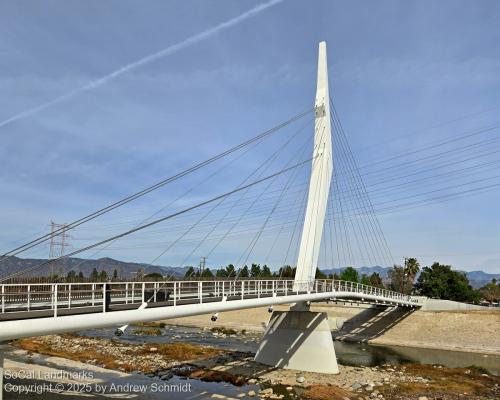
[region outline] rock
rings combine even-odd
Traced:
[[[257,393],[253,390],[251,390],[246,394],[250,397],[254,397],[256,394]]]
[[[151,352],[155,352],[159,350],[155,347],[152,347],[148,350]]]
[[[299,383],[304,383],[305,381],[305,377],[303,376],[299,376],[296,378],[296,382]]]
[[[429,399],[425,396],[422,396],[418,397],[418,400],[427,400]]]
[[[226,399],[226,396],[218,394],[213,394],[212,393],[211,398],[222,399]]]
[[[351,389],[356,390],[361,388],[363,386],[360,383],[356,382],[350,386]]]
[[[293,391],[293,387],[291,386],[287,386],[286,389],[288,391]]]
[[[350,400],[350,398],[348,397],[343,397],[343,400]]]
[[[246,396],[246,394],[245,393],[241,393],[236,396],[239,398],[241,398]]]
[[[268,388],[266,389],[260,390],[260,394],[266,395],[270,395],[273,394],[273,390],[272,388]]]
[[[161,381],[162,380],[168,380],[172,378],[173,377],[173,373],[167,373],[160,376]]]
[[[257,383],[257,379],[251,378],[253,379],[249,379],[248,382],[249,384],[253,384]]]

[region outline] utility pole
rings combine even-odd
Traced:
[[[199,274],[200,278],[201,278],[205,268],[206,262],[207,257],[203,256],[200,258],[199,269]]]
[[[65,248],[69,246],[68,239],[70,238],[66,231],[67,225],[65,224],[58,224],[52,221],[51,222],[51,237],[49,255],[49,260],[53,260],[63,256],[65,253]],[[55,270],[54,267],[54,263],[50,263],[51,275],[53,278]]]
[[[406,256],[404,259],[403,275],[402,278],[402,293],[404,294],[406,280],[407,272],[407,262],[408,258]]]

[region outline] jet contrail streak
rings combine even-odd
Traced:
[[[80,87],[40,105],[30,108],[0,122],[1,127],[21,119],[35,114],[45,109],[57,104],[65,101],[77,95],[82,92],[96,88],[131,70],[147,64],[158,59],[172,54],[176,52],[206,39],[214,35],[219,32],[236,25],[241,22],[256,15],[273,6],[285,0],[272,0],[268,2],[260,4],[238,16],[226,21],[177,43],[155,53],[128,64],[98,79],[92,81]]]

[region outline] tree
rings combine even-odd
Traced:
[[[315,279],[327,279],[327,275],[322,272],[318,267],[316,270],[315,277]]]
[[[366,274],[362,274],[361,279],[361,283],[364,285],[369,285],[371,284],[370,279]]]
[[[420,265],[417,259],[415,258],[407,258],[405,264],[405,269],[407,274],[412,278],[412,282],[413,282],[420,269]]]
[[[380,275],[376,272],[375,272],[371,274],[369,278],[370,285],[373,286],[377,287],[382,288],[384,287]]]
[[[399,292],[403,292],[406,285],[406,290],[409,286],[404,284],[404,278],[405,280],[404,273],[405,275],[404,269],[402,266],[394,265],[392,269],[388,271],[388,277],[389,275],[390,282],[389,286],[391,290]]]
[[[149,273],[144,276],[144,279],[149,280],[159,281],[163,280],[163,275],[157,272],[151,272],[153,273]]]
[[[478,302],[480,295],[470,285],[465,273],[458,272],[452,270],[450,265],[443,265],[436,262],[429,267],[424,267],[416,283],[415,287],[419,294],[429,297],[464,302]]]
[[[76,272],[74,270],[70,270],[67,274],[66,279],[67,282],[75,282],[76,278]]]
[[[272,274],[268,266],[266,265],[265,264],[262,268],[261,277],[266,278],[272,277]]]
[[[209,268],[205,268],[203,271],[201,276],[204,278],[213,278],[214,276],[210,269]]]
[[[190,266],[186,272],[184,276],[185,279],[188,279],[193,277],[197,274],[196,273],[194,269],[193,266]]]
[[[216,277],[223,278],[223,277],[227,277],[227,273],[225,268],[223,267],[222,267],[216,271]]]
[[[340,275],[340,279],[346,281],[355,282],[359,282],[359,276],[357,270],[350,266],[349,266],[343,270],[342,271]]]
[[[227,277],[231,277],[236,276],[236,272],[235,268],[233,264],[229,264],[226,268],[226,274]]]
[[[252,263],[250,270],[250,276],[256,278],[260,276],[261,274],[261,268],[259,264]]]
[[[281,267],[278,272],[278,276],[282,278],[294,278],[295,274],[295,269],[293,268],[289,265],[284,265],[286,266]]]
[[[491,303],[496,302],[500,302],[500,285],[494,277],[491,282],[485,285],[479,289],[479,292],[482,297],[487,301]]]
[[[94,267],[91,273],[90,277],[91,281],[95,282],[96,281],[99,279],[99,275],[97,269]]]
[[[114,269],[113,274],[113,280],[117,280],[118,278],[118,273],[117,269]]]
[[[78,275],[78,281],[83,282],[85,278],[84,279],[84,275],[82,271],[80,271]]]
[[[239,270],[238,275],[239,277],[244,278],[248,278],[249,276],[249,270],[247,266],[245,265],[244,267]]]
[[[99,280],[103,282],[107,280],[108,278],[108,276],[105,270],[104,271],[103,269],[99,275]]]

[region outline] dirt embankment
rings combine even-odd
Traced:
[[[468,311],[410,311],[406,309],[378,308],[372,308],[361,306],[343,306],[320,304],[312,307],[312,311],[320,311],[328,313],[333,329],[337,325],[336,321],[345,323],[339,331],[334,331],[335,338],[339,340],[362,341],[378,344],[486,353],[491,354],[500,354],[500,310]],[[169,324],[203,327],[209,326],[219,326],[263,332],[270,316],[267,308],[257,308],[243,311],[234,311],[221,313],[216,323],[210,322],[210,315],[205,315],[175,319],[164,321]],[[287,310],[288,306],[277,306],[274,310]]]

